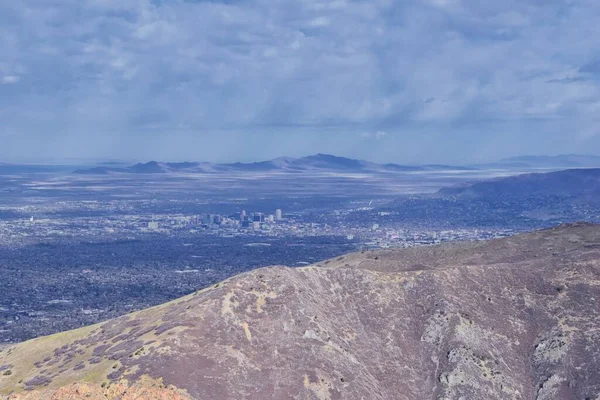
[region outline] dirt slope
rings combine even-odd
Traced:
[[[98,325],[26,342],[0,350],[0,398],[11,394],[14,399],[82,399],[86,398],[143,399],[459,399],[600,399],[600,226],[576,224],[495,241],[352,254],[307,268],[268,267],[239,275],[213,287],[167,304],[131,314]]]

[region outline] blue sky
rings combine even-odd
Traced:
[[[0,160],[83,158],[243,161],[325,152],[380,161],[407,163],[470,163],[523,154],[600,153],[600,2],[589,0],[497,0],[489,1],[459,0],[329,0],[184,1],[180,0],[26,0],[0,2]]]

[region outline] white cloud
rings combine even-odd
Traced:
[[[387,132],[381,131],[378,131],[374,132],[362,132],[358,135],[364,138],[373,139],[379,140],[384,138],[388,135]]]
[[[317,17],[313,19],[309,22],[309,25],[313,27],[324,27],[330,25],[330,21],[329,18],[321,16],[322,17]]]
[[[2,77],[1,83],[4,84],[15,84],[19,82],[20,81],[20,77],[15,75],[6,75]]]

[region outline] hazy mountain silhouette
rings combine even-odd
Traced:
[[[486,168],[494,167],[501,168],[551,168],[555,169],[560,168],[600,167],[600,156],[571,154],[565,154],[567,155],[545,156],[539,156],[529,155],[505,158],[494,163],[478,165]]]
[[[438,194],[444,196],[480,197],[492,196],[496,197],[500,196],[513,197],[546,195],[575,197],[594,194],[600,195],[600,168],[592,168],[588,169],[571,169],[562,171],[543,173],[533,173],[470,183],[463,185],[441,189]]]
[[[282,157],[267,161],[246,163],[241,162],[220,164],[212,163],[185,162],[179,163],[167,163],[152,161],[145,163],[139,163],[129,167],[119,168],[108,166],[104,166],[87,169],[76,170],[75,173],[82,174],[134,173],[144,174],[149,173],[183,172],[192,173],[241,172],[299,172],[322,171],[355,172],[382,172],[445,170],[474,170],[474,167],[438,165],[422,165],[418,166],[402,165],[392,163],[382,164],[325,154],[318,154],[300,158]]]

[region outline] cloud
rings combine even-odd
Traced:
[[[0,3],[0,105],[2,123],[22,137],[0,151],[0,156],[25,151],[36,154],[31,142],[39,144],[39,154],[49,151],[95,155],[118,151],[136,156],[206,159],[250,155],[259,159],[271,156],[264,141],[278,144],[272,147],[308,152],[324,151],[324,137],[345,136],[349,146],[342,151],[358,154],[379,150],[376,139],[366,145],[360,133],[395,132],[384,141],[398,141],[410,156],[429,156],[428,145],[444,146],[458,140],[504,151],[527,144],[535,153],[534,142],[522,138],[534,132],[559,152],[571,145],[565,127],[590,132],[600,121],[593,105],[600,96],[597,63],[590,55],[600,54],[596,33],[600,4],[590,0],[571,2],[567,0],[482,2],[471,0],[346,1],[304,0],[297,1],[71,0],[34,0]],[[239,140],[241,150],[215,150],[228,148],[232,136]],[[509,128],[518,131],[510,140],[496,137]],[[459,146],[460,157],[468,157],[467,146]],[[500,140],[505,146],[488,146]]]
[[[3,84],[14,84],[19,82],[20,78],[19,76],[11,75],[7,75],[2,77],[1,82]]]
[[[382,131],[378,131],[376,132],[362,132],[359,134],[362,138],[379,140],[384,138],[388,135],[386,132]]]
[[[322,17],[317,17],[313,19],[309,22],[309,25],[313,27],[324,27],[330,25],[330,21],[329,18],[321,16]]]
[[[579,72],[585,74],[595,75],[599,75],[600,77],[600,59],[597,59],[593,61],[588,63],[579,68]]]

